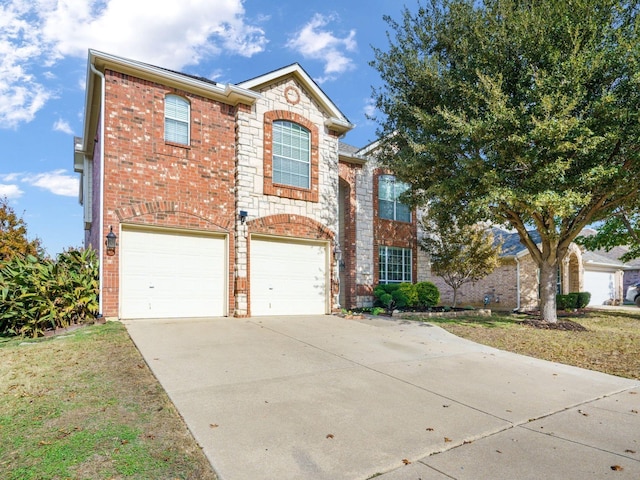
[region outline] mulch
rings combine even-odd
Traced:
[[[571,320],[564,319],[560,319],[556,322],[549,322],[538,319],[528,319],[522,321],[522,324],[530,326],[535,328],[542,329],[552,330],[569,331],[576,331],[581,332],[588,331],[588,329],[582,325],[578,323]]]

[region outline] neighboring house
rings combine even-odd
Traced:
[[[536,310],[539,304],[539,285],[538,268],[528,251],[521,242],[518,234],[494,228],[493,232],[496,239],[502,241],[502,264],[493,273],[473,284],[466,284],[459,293],[460,304],[479,305],[486,297],[491,307],[498,309]],[[626,266],[615,257],[616,253],[612,252],[608,254],[603,251],[592,252],[584,250],[572,243],[567,254],[558,270],[557,292],[564,294],[581,291],[591,292],[590,305],[619,304],[623,298],[623,272]],[[440,289],[443,302],[451,301],[451,289],[438,277],[433,280]],[[539,241],[538,233],[532,230],[531,235],[534,240]]]
[[[100,251],[100,312],[107,317],[133,318],[233,316],[330,313],[339,307],[339,292],[337,251],[339,222],[346,222],[342,260],[353,266],[351,239],[355,225],[351,211],[345,212],[346,220],[339,220],[338,202],[340,186],[351,210],[351,196],[343,190],[354,187],[363,162],[357,158],[339,159],[339,139],[353,127],[349,121],[297,63],[236,85],[220,83],[92,50],[88,58],[83,138],[76,139],[74,165],[81,174],[81,201],[84,206],[85,242]],[[119,243],[112,255],[105,248],[105,238],[112,229]],[[357,292],[357,283],[347,280],[349,299]]]

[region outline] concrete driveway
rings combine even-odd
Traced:
[[[221,480],[356,479],[380,478],[384,480],[413,479],[636,479],[640,476],[640,382],[507,353],[460,339],[437,327],[419,323],[373,319],[357,321],[330,316],[237,319],[232,318],[126,321],[128,332],[207,455]]]

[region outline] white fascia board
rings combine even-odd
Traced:
[[[140,62],[93,50],[89,51],[89,60],[98,69],[102,71],[110,67],[119,72],[146,79],[155,80],[159,83],[173,86],[211,98],[228,104],[235,105],[241,103],[252,105],[261,95],[255,92],[232,85],[225,85],[205,81],[183,74]]]

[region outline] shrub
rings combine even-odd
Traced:
[[[591,298],[591,293],[589,292],[578,292],[577,307],[579,309],[585,308],[589,303]]]
[[[567,295],[568,299],[569,309],[572,310],[576,309],[578,304],[578,293],[576,292],[572,292],[568,294]]]
[[[415,284],[415,288],[417,293],[417,305],[421,307],[431,307],[435,306],[439,303],[440,299],[440,294],[438,289],[434,283],[430,282],[419,282]]]
[[[53,329],[68,326],[73,323],[85,323],[89,318],[93,319],[98,312],[98,265],[96,252],[90,248],[86,250],[71,250],[59,255],[57,261],[46,259],[39,259],[31,255],[14,257],[0,264],[0,334],[38,336],[42,335],[46,329]]]
[[[397,291],[402,293],[406,308],[407,307],[415,307],[418,303],[419,298],[417,290],[415,284],[409,283],[400,283]]]
[[[556,295],[556,309],[559,310],[568,310],[572,309],[569,295],[563,295],[560,294]]]

